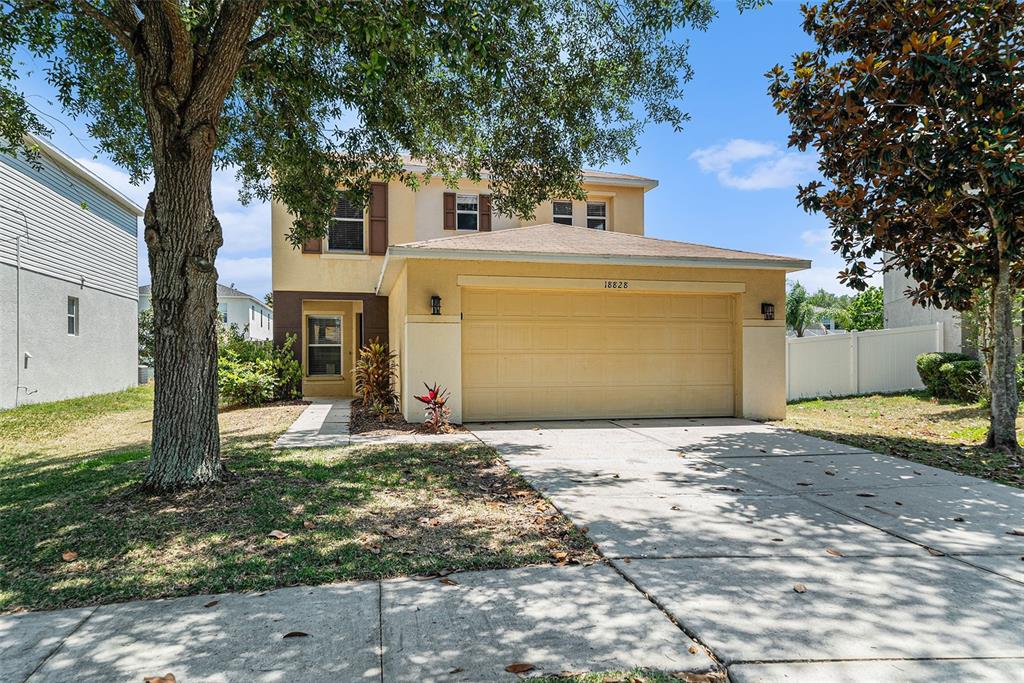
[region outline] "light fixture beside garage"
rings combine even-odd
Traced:
[[[432,315],[441,315],[441,297],[435,294],[431,296],[430,300],[431,308]]]
[[[775,320],[775,309],[774,304],[766,302],[761,304],[761,312],[764,320]]]

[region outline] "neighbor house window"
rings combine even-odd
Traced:
[[[572,225],[573,205],[571,201],[554,201],[552,204],[552,221],[557,224]]]
[[[603,230],[607,229],[606,220],[606,202],[587,202],[587,228]]]
[[[479,206],[479,199],[478,195],[474,195],[458,194],[456,199],[457,225],[457,230],[478,230]]]
[[[307,374],[311,376],[337,376],[341,375],[342,331],[342,316],[309,316],[307,320]]]
[[[79,336],[79,299],[75,297],[67,297],[67,331],[68,335],[75,336]]]
[[[328,251],[347,251],[362,252],[364,248],[364,212],[362,207],[354,205],[343,195],[339,195],[334,214],[330,222],[328,233]]]
[[[223,323],[227,324],[228,320],[228,309],[226,303],[219,303],[218,306],[218,314],[220,319]]]

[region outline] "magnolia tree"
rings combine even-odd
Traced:
[[[803,8],[805,31],[816,41],[817,49],[797,55],[789,69],[777,66],[769,73],[770,93],[778,110],[787,114],[792,128],[790,144],[802,150],[813,148],[819,156],[819,170],[828,183],[812,182],[799,188],[798,199],[806,210],[824,213],[832,224],[834,249],[847,261],[841,280],[863,290],[877,262],[882,270],[901,270],[918,284],[906,293],[919,305],[967,310],[978,287],[985,290],[993,324],[989,446],[1019,451],[1015,427],[1018,405],[1012,311],[1020,281],[1024,205],[1024,4],[1016,0],[937,3],[931,0],[828,0]]]
[[[219,454],[216,371],[216,257],[223,238],[211,201],[211,176],[215,165],[237,168],[244,198],[283,200],[296,217],[289,239],[295,244],[324,234],[340,186],[356,201],[365,201],[371,178],[398,179],[414,187],[418,179],[403,169],[401,153],[412,154],[451,183],[461,174],[476,179],[487,170],[495,209],[530,216],[536,204],[551,195],[581,197],[581,167],[627,161],[646,122],[667,123],[677,129],[686,118],[677,106],[681,83],[689,77],[685,43],[671,37],[682,27],[705,28],[715,15],[711,0],[381,0],[377,1],[205,0],[29,0],[5,3],[0,25],[0,148],[16,152],[26,133],[48,133],[18,87],[19,57],[27,51],[48,63],[45,73],[66,113],[84,118],[101,149],[139,181],[151,175],[154,181],[144,218],[154,308],[156,387],[151,458],[145,483],[159,490],[214,482],[226,476]]]

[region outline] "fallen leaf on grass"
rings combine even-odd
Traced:
[[[203,605],[204,608],[210,608],[220,603],[220,601],[216,599],[208,602]]]
[[[793,585],[793,590],[798,593],[805,593],[807,589],[805,585],[801,583],[797,583]]]
[[[309,634],[304,632],[298,631],[293,631],[286,634],[281,638],[285,639],[305,637],[309,637]]]
[[[303,523],[304,528],[309,529],[315,529],[316,525],[314,521],[310,520],[305,520]]]
[[[568,557],[568,553],[564,551],[558,551],[551,554],[554,559],[560,561],[565,561]]]
[[[535,669],[534,665],[527,663],[515,663],[509,665],[505,667],[505,671],[512,673],[524,673]]]
[[[283,540],[289,537],[289,533],[276,529],[269,532],[268,536],[275,539],[279,540]]]
[[[833,556],[838,557],[846,557],[843,553],[837,549],[830,547],[826,548],[826,553]]]
[[[144,677],[144,683],[177,683],[177,680],[173,673],[168,673],[163,676],[149,677]]]
[[[63,561],[68,562],[72,562],[78,558],[78,553],[74,551],[65,551],[61,556]]]

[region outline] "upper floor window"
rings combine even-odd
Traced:
[[[572,225],[573,205],[571,201],[552,201],[552,221],[557,224]]]
[[[456,199],[456,207],[457,221],[456,225],[458,230],[477,230],[479,225],[479,195],[457,194]]]
[[[79,336],[79,299],[76,297],[67,297],[67,331],[68,335],[75,336]]]
[[[226,303],[219,303],[218,306],[218,314],[221,321],[226,324],[228,321],[228,309]]]
[[[353,251],[360,252],[364,251],[364,213],[363,208],[352,204],[344,195],[339,195],[334,215],[331,220],[328,232],[328,251]]]
[[[607,229],[606,203],[591,201],[587,203],[587,228],[603,230]]]

